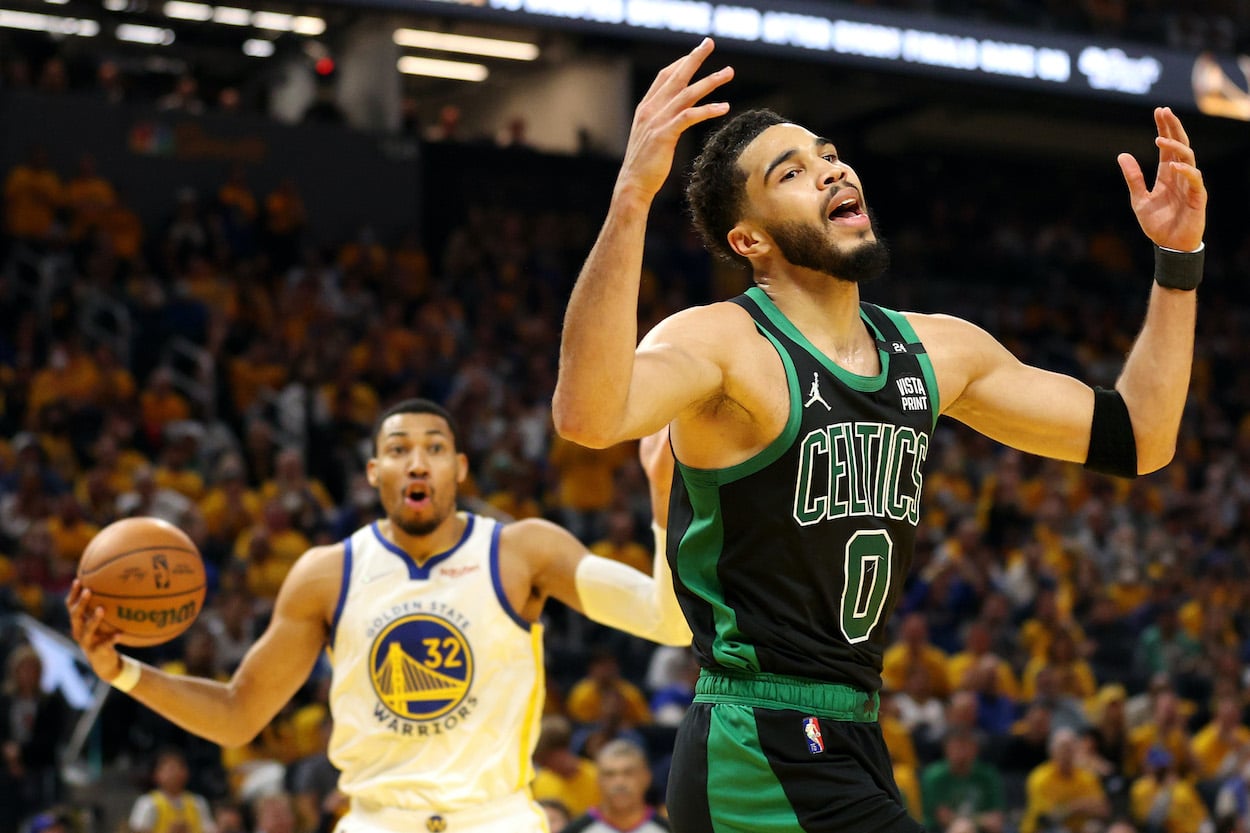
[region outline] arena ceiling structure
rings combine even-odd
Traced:
[[[1107,147],[1149,153],[1150,134],[1141,125],[1153,105],[1170,105],[1182,113],[1206,159],[1240,159],[1250,147],[1249,57],[1175,50],[1168,47],[844,3],[773,0],[374,0],[309,4],[278,0],[0,0],[0,37],[44,38],[64,56],[113,57],[135,74],[171,76],[190,69],[219,84],[266,84],[279,60],[304,62],[314,74],[331,76],[342,61],[345,34],[371,24],[392,32],[405,91],[426,112],[586,57],[628,61],[636,94],[657,69],[704,35],[714,36],[720,47],[717,57],[739,69],[732,93],[737,101],[767,103],[808,123],[847,125],[879,154],[942,151],[1019,153],[1071,161],[1105,156]]]

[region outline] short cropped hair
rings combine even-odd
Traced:
[[[447,422],[452,435],[454,450],[459,451],[461,447],[459,430],[456,422],[448,410],[434,401],[422,398],[410,398],[391,405],[380,414],[375,421],[372,432],[374,451],[375,456],[380,452],[378,436],[384,422],[392,416],[399,414],[432,414],[442,418]]]
[[[788,121],[770,109],[752,109],[736,115],[710,135],[692,166],[686,189],[686,195],[693,223],[708,250],[721,258],[743,265],[749,265],[749,261],[736,253],[728,243],[727,234],[742,217],[745,199],[746,172],[737,163],[746,146],[769,127]]]

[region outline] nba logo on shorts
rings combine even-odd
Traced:
[[[824,744],[818,718],[814,717],[808,717],[803,719],[803,723],[804,733],[806,737],[809,751],[812,754],[818,754],[824,752]]]

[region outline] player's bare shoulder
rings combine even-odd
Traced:
[[[728,302],[717,302],[711,304],[688,307],[669,316],[660,322],[643,338],[640,347],[644,349],[664,345],[673,345],[724,363],[726,357],[731,357],[750,340],[764,346],[764,340],[759,334],[749,313],[739,305]]]
[[[322,616],[327,622],[331,619],[341,591],[344,574],[345,546],[342,542],[312,547],[298,558],[284,581],[279,596],[279,602],[290,615]]]
[[[505,524],[500,532],[498,567],[501,584],[513,608],[529,621],[538,621],[547,597],[554,594],[565,598],[576,597],[573,574],[577,563],[586,550],[581,542],[568,531],[544,519],[532,518]]]
[[[978,325],[953,315],[906,312],[905,316],[915,331],[932,363],[937,380],[944,412],[953,404],[971,381],[983,375],[991,367],[999,363],[1015,361],[1011,355],[995,337]]]
[[[534,566],[540,566],[543,559],[550,557],[553,552],[580,551],[582,546],[576,537],[558,525],[541,518],[529,518],[504,524],[500,533],[500,561],[521,561]]]
[[[991,334],[981,327],[964,319],[949,314],[906,312],[905,316],[930,356],[936,360],[959,358],[973,358],[988,349],[1002,346]]]

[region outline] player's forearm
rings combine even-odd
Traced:
[[[565,438],[586,446],[605,447],[617,441],[616,430],[623,419],[631,381],[637,340],[637,307],[647,215],[652,199],[619,185],[603,228],[580,273],[566,311],[561,342],[559,369],[553,401],[553,416],[556,430]]]
[[[1181,417],[1187,396],[1192,365],[1196,314],[1196,292],[1162,288],[1154,284],[1143,327],[1129,355],[1116,385],[1130,412],[1137,449],[1139,473],[1149,473],[1167,465],[1174,455]]]
[[[237,702],[236,691],[231,685],[203,678],[170,674],[143,663],[139,681],[126,693],[141,703],[187,731],[225,747],[240,746],[252,740],[264,726],[264,721],[258,723],[248,717],[247,711]]]

